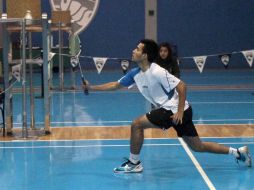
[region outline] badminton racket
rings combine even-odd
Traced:
[[[84,94],[86,95],[90,94],[89,93],[87,86],[87,85],[84,74],[83,73],[80,62],[78,62],[79,67],[81,76],[81,79],[84,86]]]
[[[72,59],[73,62],[76,62],[79,68],[82,82],[84,86],[84,94],[86,95],[90,94],[89,93],[87,86],[86,80],[83,72],[82,69],[79,59],[79,57],[81,53],[81,49],[80,49],[77,55],[73,58]]]
[[[77,67],[78,66],[80,71],[81,77],[82,82],[84,86],[84,91],[85,95],[87,95],[89,94],[86,82],[83,71],[82,70],[81,65],[79,59],[81,52],[81,43],[79,37],[76,35],[71,35],[69,39],[69,43],[70,53],[72,56],[70,61],[73,68]]]

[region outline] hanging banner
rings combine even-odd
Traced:
[[[254,57],[254,50],[249,50],[245,51],[241,51],[248,63],[251,68],[252,66],[252,65]]]
[[[231,54],[225,54],[223,55],[219,55],[219,57],[225,68],[229,67],[228,66],[229,61],[231,57]]]
[[[195,56],[197,57],[193,57],[194,61],[196,64],[200,72],[201,73],[202,73],[206,60],[207,56]]]
[[[20,83],[21,77],[21,65],[23,64],[19,64],[12,66],[11,70],[12,68],[12,76],[18,80]]]
[[[129,61],[127,60],[121,60],[121,66],[124,74],[126,74],[127,71],[129,67]]]
[[[100,74],[107,60],[107,58],[97,57],[93,57],[94,62],[97,70],[98,72],[98,74]]]

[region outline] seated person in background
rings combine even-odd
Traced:
[[[167,70],[168,72],[178,78],[180,78],[180,71],[179,66],[177,62],[177,60],[175,56],[173,56],[173,52],[170,44],[166,42],[162,42],[159,46],[159,52],[157,60],[156,58],[156,63],[160,66]],[[151,105],[151,109],[155,109],[154,105],[152,103]]]
[[[170,73],[178,78],[180,78],[180,70],[177,61],[176,57],[173,56],[173,54],[172,49],[170,44],[166,42],[164,42],[159,45],[159,56],[156,62],[159,65],[164,68]]]

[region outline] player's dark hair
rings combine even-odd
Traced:
[[[148,58],[148,61],[152,63],[153,62],[157,59],[158,55],[158,47],[157,43],[153,40],[149,39],[144,39],[140,40],[140,43],[144,44],[143,53],[146,53]]]

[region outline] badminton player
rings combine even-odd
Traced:
[[[238,161],[243,162],[246,166],[251,167],[252,162],[250,154],[247,146],[236,148],[229,147],[213,142],[202,142],[198,135],[192,120],[192,109],[186,98],[186,87],[185,83],[171,74],[166,70],[154,63],[158,55],[158,46],[153,40],[145,39],[140,41],[136,48],[132,51],[132,60],[138,64],[138,67],[131,70],[124,76],[117,81],[98,85],[92,85],[87,81],[87,86],[89,90],[102,91],[111,90],[115,90],[135,84],[142,95],[157,108],[134,120],[131,125],[130,148],[130,154],[128,159],[123,164],[118,167],[114,168],[114,172],[121,173],[128,173],[143,172],[143,167],[140,159],[140,155],[144,138],[144,130],[148,128],[156,128],[167,129],[172,126],[176,131],[179,138],[180,136],[192,150],[196,152],[204,152],[220,154],[228,154],[233,156]]]

